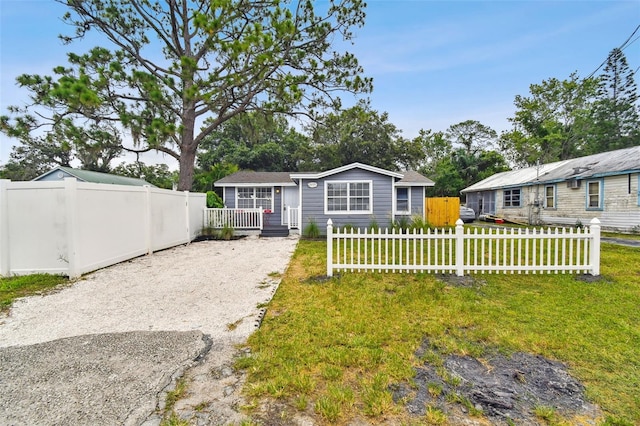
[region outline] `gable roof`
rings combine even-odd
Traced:
[[[58,166],[53,169],[34,179],[34,181],[43,180],[45,177],[53,175],[57,172],[62,171],[61,176],[55,176],[61,179],[70,176],[65,176],[65,173],[83,182],[124,185],[133,186],[143,186],[147,185],[152,187],[156,186],[143,179],[127,177],[118,175],[93,171],[77,169],[62,166]]]
[[[357,168],[368,171],[384,175],[386,175],[398,178],[402,178],[403,174],[372,166],[356,162],[347,165],[321,172],[291,173],[291,179],[320,179],[331,175],[336,174]]]
[[[640,146],[600,153],[588,156],[514,170],[495,174],[462,190],[462,193],[511,187],[553,183],[577,179],[587,179],[615,175],[640,172]]]
[[[243,171],[238,171],[215,182],[214,185],[218,187],[241,186],[296,186],[296,185],[291,178],[289,172],[265,172]]]
[[[394,185],[403,187],[408,186],[434,186],[435,184],[434,182],[421,174],[415,171],[405,171],[407,172],[402,172],[403,176],[398,182]]]
[[[293,179],[319,179],[336,174],[357,168],[384,175],[390,176],[399,179],[395,184],[398,186],[433,186],[434,182],[417,172],[412,171],[402,172],[395,172],[380,168],[360,163],[353,163],[348,165],[332,169],[322,172],[265,172],[240,171],[227,176],[213,183],[216,187],[283,186],[297,186]]]

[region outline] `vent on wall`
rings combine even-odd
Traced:
[[[576,189],[580,188],[581,184],[581,180],[576,179],[572,179],[567,182],[567,187],[571,189]]]

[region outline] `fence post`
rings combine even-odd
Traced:
[[[190,225],[190,192],[188,191],[184,191],[185,199],[185,224],[186,238],[186,242],[188,245],[191,241]]]
[[[455,238],[456,242],[455,246],[456,254],[455,252],[456,275],[459,276],[464,276],[464,266],[463,262],[464,258],[464,233],[463,222],[460,218],[454,223],[456,224],[455,231]]]
[[[78,243],[77,197],[77,178],[64,178],[66,212],[67,222],[67,251],[68,275],[70,279],[76,278],[80,276],[79,270],[78,251],[77,247]]]
[[[600,222],[597,218],[593,218],[590,223],[591,243],[590,264],[591,262],[591,275],[596,276],[600,275],[600,255],[601,233],[601,229]]]
[[[8,215],[9,211],[8,200],[8,186],[11,180],[0,179],[0,276],[10,276],[10,257],[9,226],[9,219]]]
[[[327,276],[332,278],[333,274],[332,260],[333,254],[333,246],[332,242],[333,238],[332,236],[333,232],[333,227],[332,220],[328,218],[327,225]]]
[[[151,199],[151,189],[149,185],[144,185],[145,195],[144,201],[145,205],[145,223],[144,221],[145,229],[145,242],[146,250],[147,254],[153,254],[152,227],[152,222]]]

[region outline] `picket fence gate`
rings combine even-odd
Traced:
[[[596,276],[600,274],[600,221],[595,217],[588,227],[582,229],[566,228],[528,229],[464,229],[462,222],[459,218],[454,229],[418,230],[404,232],[395,230],[363,231],[351,229],[334,229],[330,218],[327,223],[327,276],[331,277],[335,271],[421,272],[454,273],[459,276],[469,273],[586,273]]]

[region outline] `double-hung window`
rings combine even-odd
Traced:
[[[586,206],[587,210],[597,210],[602,209],[602,183],[599,179],[595,181],[587,181],[587,202]]]
[[[237,199],[236,208],[254,208],[273,209],[272,198],[272,187],[239,187],[237,190]]]
[[[512,189],[504,190],[504,207],[521,207],[521,188],[516,189]]]
[[[556,199],[555,189],[555,185],[547,185],[549,186],[545,186],[545,192],[544,207],[548,209],[555,209],[556,207],[555,199]]]
[[[371,189],[372,185],[370,181],[334,182],[327,181],[325,184],[325,213],[343,213],[370,214],[372,211],[372,200]]]
[[[405,187],[396,187],[396,213],[401,214],[409,214],[410,212],[409,188]]]

